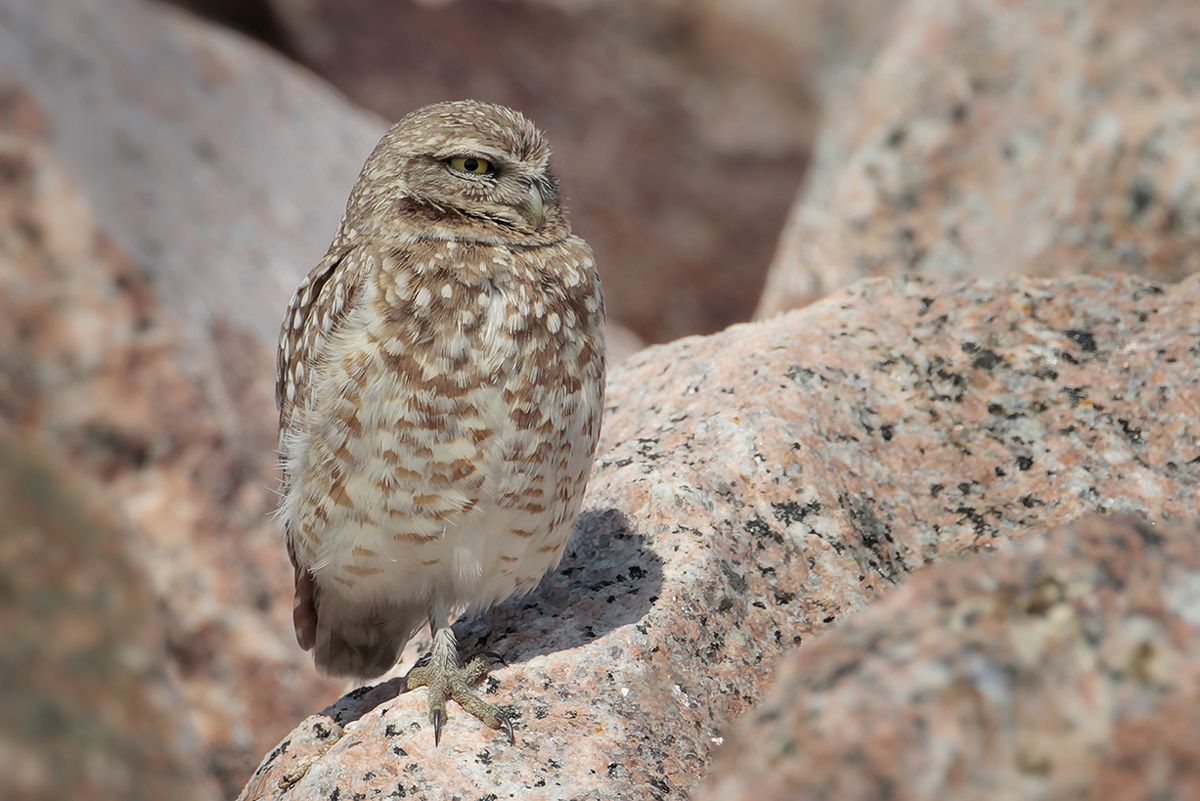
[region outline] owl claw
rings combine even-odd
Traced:
[[[448,718],[445,712],[446,702],[452,699],[466,711],[493,730],[504,732],[510,744],[515,744],[515,736],[512,725],[507,716],[496,707],[483,700],[470,686],[485,678],[489,670],[487,659],[481,656],[472,660],[465,667],[458,665],[453,652],[438,654],[437,650],[426,664],[415,667],[410,671],[406,679],[408,690],[427,686],[430,718],[434,729],[435,747],[439,746],[442,726]]]

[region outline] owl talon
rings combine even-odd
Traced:
[[[481,655],[474,658],[467,665],[461,669],[463,683],[466,687],[477,683],[487,676],[491,669],[491,665],[486,657]]]
[[[459,664],[452,632],[449,628],[439,628],[434,637],[434,644],[428,659],[411,670],[406,679],[408,689],[427,687],[430,718],[434,728],[435,746],[439,745],[441,729],[446,719],[445,708],[447,700],[453,700],[469,713],[493,730],[503,730],[511,744],[515,744],[515,735],[510,721],[498,708],[484,700],[471,688],[490,672],[489,660],[484,656],[477,656],[464,666]]]

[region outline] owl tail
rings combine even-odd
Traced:
[[[297,639],[302,648],[313,651],[315,665],[320,672],[330,676],[366,679],[378,677],[393,667],[409,639],[424,622],[425,612],[422,608],[407,606],[368,607],[344,601],[335,592],[321,591],[311,573],[306,570],[297,570],[295,603],[293,618]]]
[[[329,626],[318,624],[314,649],[314,659],[316,666],[321,672],[331,676],[367,679],[378,677],[393,668],[412,633],[407,630],[402,632],[374,621],[361,619],[356,621],[339,621],[337,625]]]

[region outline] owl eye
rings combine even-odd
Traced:
[[[487,174],[493,172],[493,168],[490,162],[486,160],[470,157],[464,158],[451,158],[446,161],[450,167],[456,170],[477,174]]]

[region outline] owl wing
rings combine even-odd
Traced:
[[[292,297],[281,328],[277,358],[276,400],[280,410],[279,448],[283,472],[281,492],[286,496],[290,483],[287,467],[287,433],[292,426],[296,408],[303,405],[309,372],[333,332],[337,330],[348,311],[354,307],[354,302],[371,265],[371,254],[360,246],[335,246],[301,283]],[[312,648],[316,638],[317,622],[316,587],[310,572],[296,558],[293,531],[287,531],[287,551],[294,570],[295,593],[293,620],[298,643],[307,650]]]
[[[312,365],[330,336],[351,308],[370,266],[371,258],[365,248],[347,245],[340,248],[332,248],[324,258],[303,280],[292,297],[281,328],[277,356],[276,400],[280,410],[280,439],[290,426],[296,404],[303,400],[308,366]]]

